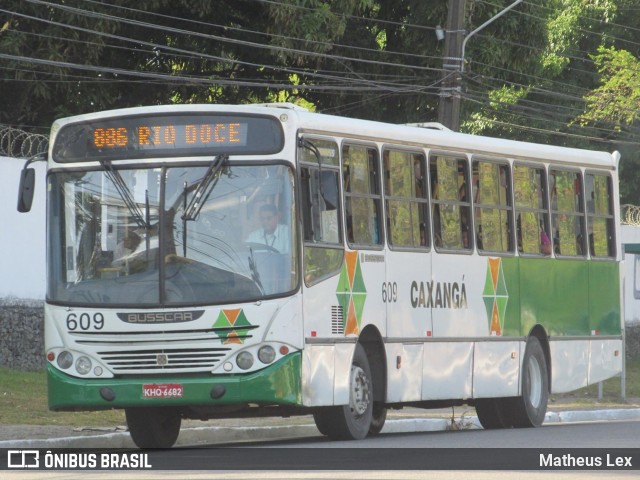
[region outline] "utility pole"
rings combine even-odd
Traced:
[[[443,64],[444,74],[440,94],[438,116],[438,121],[445,126],[455,131],[459,130],[460,122],[461,88],[462,78],[461,74],[463,58],[461,54],[464,37],[465,10],[466,0],[449,0],[447,22],[445,29],[445,38]]]
[[[457,131],[460,125],[460,115],[462,80],[464,69],[464,60],[466,44],[471,37],[522,2],[524,0],[516,0],[467,35],[465,35],[464,17],[466,0],[449,0],[447,23],[445,34],[445,40],[443,64],[444,73],[439,102],[438,121],[452,130]]]

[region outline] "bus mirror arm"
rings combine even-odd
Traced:
[[[47,157],[46,154],[39,154],[32,157],[27,160],[21,172],[19,186],[17,208],[18,212],[23,213],[29,212],[31,209],[33,201],[35,189],[35,170],[29,167],[30,164],[37,161],[46,161]]]

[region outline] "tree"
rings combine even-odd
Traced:
[[[268,6],[261,3],[228,0],[213,2],[205,0],[140,0],[134,10],[126,0],[118,0],[110,4],[94,1],[70,0],[63,4],[34,0],[7,0],[2,6],[13,13],[0,16],[0,52],[8,56],[0,86],[0,123],[26,127],[49,125],[57,117],[119,107],[175,102],[221,102],[238,103],[264,100],[275,92],[268,84],[289,81],[288,73],[266,66],[264,49],[250,47],[265,44],[261,31],[266,31]],[[251,24],[252,31],[232,27]]]

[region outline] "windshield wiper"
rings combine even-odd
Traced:
[[[184,210],[181,217],[183,225],[183,256],[186,257],[187,253],[187,222],[196,220],[211,193],[220,177],[219,172],[228,160],[229,156],[224,154],[220,154],[213,159],[206,172],[193,194],[191,199],[187,205],[188,186],[185,181],[183,196],[184,204]]]
[[[110,162],[104,160],[100,162],[104,169],[108,178],[111,180],[128,209],[134,220],[138,226],[147,229],[149,228],[149,222],[144,217],[142,212],[133,198],[131,192],[118,171],[114,169]],[[147,219],[149,212],[147,207],[147,209]]]
[[[252,274],[252,278],[256,284],[259,288],[262,294],[264,294],[264,288],[261,282],[260,277],[255,261],[253,250],[250,246],[249,251],[250,255],[248,258],[248,264]]]
[[[196,220],[203,206],[207,200],[219,178],[218,174],[223,166],[227,161],[230,156],[222,154],[215,157],[212,161],[207,171],[200,182],[190,201],[186,206],[182,218],[183,221],[189,221]]]

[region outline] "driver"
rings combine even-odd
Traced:
[[[262,227],[250,233],[245,242],[252,243],[263,244],[274,249],[281,253],[288,253],[290,247],[289,230],[286,225],[279,223],[279,214],[277,208],[272,204],[265,204],[260,207],[259,216]]]

